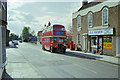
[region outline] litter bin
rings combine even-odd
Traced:
[[[70,50],[73,50],[73,41],[71,41],[70,44]]]
[[[92,53],[95,54],[96,53],[96,49],[92,49]]]

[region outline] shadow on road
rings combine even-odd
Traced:
[[[5,73],[2,80],[14,80],[6,71]]]
[[[81,53],[71,52],[67,51],[65,54],[59,53],[56,54],[62,54],[63,55],[75,57],[87,59],[91,59],[95,60],[101,58],[103,57],[100,57],[96,56],[85,54]]]

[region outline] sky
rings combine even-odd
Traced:
[[[36,1],[31,0],[31,1],[29,0],[29,2],[24,0],[25,1],[21,0],[20,1],[18,0],[13,0],[12,2],[9,0],[8,0],[8,5],[7,14],[8,18],[7,16],[8,22],[8,29],[9,29],[11,33],[16,33],[14,34],[20,35],[22,32],[22,30],[24,26],[32,28],[31,29],[31,33],[34,29],[35,33],[36,36],[37,34],[37,32],[43,29],[44,24],[46,24],[47,25],[49,21],[50,21],[52,25],[57,24],[61,24],[65,26],[66,30],[68,30],[68,27],[71,26],[72,26],[72,13],[77,11],[81,6],[81,2],[80,0],[76,1],[69,0],[65,2],[58,0],[54,1],[56,0],[51,0],[51,2],[46,0],[42,1]]]

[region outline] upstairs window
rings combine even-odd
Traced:
[[[77,21],[77,27],[80,28],[81,28],[81,16],[78,16]]]
[[[104,25],[108,25],[108,8],[104,8],[102,12],[102,24]]]
[[[93,18],[92,13],[89,13],[88,16],[88,27],[92,27],[93,25],[92,26]]]

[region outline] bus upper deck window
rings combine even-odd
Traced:
[[[54,30],[59,30],[59,27],[54,27]]]
[[[66,29],[64,27],[60,27],[60,30],[64,31]]]

